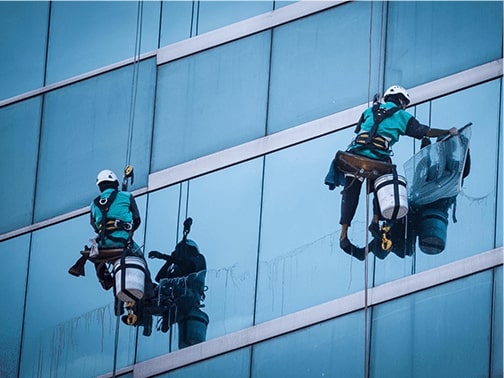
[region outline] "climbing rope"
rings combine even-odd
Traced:
[[[368,260],[369,252],[369,236],[367,230],[367,225],[369,225],[369,196],[370,192],[369,191],[370,183],[369,179],[366,179],[366,227],[365,248],[364,271],[364,358],[364,377],[367,378],[368,377],[369,357],[369,350],[368,346],[369,342],[368,331],[368,272],[369,258]]]
[[[139,70],[139,64],[141,48],[142,25],[143,17],[143,0],[138,0],[137,4],[136,19],[136,26],[135,45],[133,57],[133,71],[131,87],[130,106],[128,129],[125,164],[122,186],[122,190],[126,190],[128,179],[130,179],[133,184],[133,167],[130,165],[131,161],[131,153],[133,137],[133,133],[135,113],[135,109],[137,94]],[[116,323],[114,347],[113,368],[112,377],[116,378],[117,360],[118,346],[120,322],[120,315],[116,315]]]
[[[133,62],[133,70],[131,86],[130,107],[128,131],[126,154],[125,167],[130,166],[131,160],[131,149],[133,137],[134,122],[135,116],[136,101],[138,88],[139,66],[141,47],[143,17],[143,1],[139,0],[137,4],[136,34],[135,43],[135,48]]]
[[[366,228],[365,247],[364,270],[364,370],[364,378],[368,378],[369,374],[369,367],[370,361],[369,357],[370,351],[370,346],[369,333],[371,329],[370,323],[368,332],[369,315],[368,300],[369,281],[368,283],[369,265],[369,233],[367,228],[370,223],[369,218],[370,207],[369,203],[370,185],[369,177],[366,181]],[[382,84],[381,80],[382,60],[382,54],[384,34],[385,16],[385,2],[381,2],[379,40],[377,80],[376,87],[375,96],[379,102],[379,95]],[[373,25],[374,1],[370,0],[370,7],[369,42],[368,65],[368,77],[367,100],[369,105],[371,97],[373,57]],[[390,249],[391,247],[383,232],[382,244]]]

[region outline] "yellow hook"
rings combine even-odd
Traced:
[[[391,227],[386,225],[382,225],[381,232],[382,230],[382,235],[381,248],[385,251],[389,251],[392,247],[393,245],[392,240],[388,239],[387,236],[388,232],[390,231]]]

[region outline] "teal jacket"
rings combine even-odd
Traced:
[[[385,160],[392,155],[391,147],[399,140],[400,136],[405,135],[419,139],[423,138],[428,133],[429,127],[421,124],[410,114],[404,110],[400,109],[393,114],[379,123],[375,134],[384,138],[388,141],[388,150],[379,150],[370,148],[366,148],[354,142],[348,147],[347,151],[351,152],[374,159]],[[372,129],[375,123],[372,106],[363,112],[356,128],[358,134],[365,133],[369,133]],[[388,110],[396,107],[395,103],[389,102],[381,103],[379,108]]]
[[[111,204],[107,204],[109,208],[105,218],[106,225],[104,237],[99,237],[98,242],[98,246],[102,248],[107,248],[124,247],[130,238],[141,223],[139,212],[135,199],[131,193],[123,191],[118,191],[115,198]],[[100,235],[102,221],[104,214],[100,208],[96,203],[97,200],[105,204],[115,190],[113,189],[106,189],[91,203],[90,208],[91,224],[94,230]],[[127,231],[125,228],[131,228]]]

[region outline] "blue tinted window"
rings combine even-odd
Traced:
[[[492,291],[492,277],[491,270],[483,273],[453,282],[375,307],[373,311],[371,350],[371,377],[402,377],[411,376],[446,377],[479,377],[488,376],[489,366],[489,350]]]
[[[93,1],[89,2],[79,1],[58,1],[51,4],[51,21],[47,70],[47,76],[46,80],[49,84],[133,57],[139,52],[135,50],[135,42],[137,38],[137,15],[141,16],[141,31],[139,31],[141,52],[151,51],[158,47],[158,43],[160,3],[156,1],[137,2],[133,1]]]
[[[41,87],[44,83],[44,76],[46,45],[48,22],[49,2],[43,1],[30,2],[20,1],[0,1],[0,8],[0,48],[3,58],[0,63],[0,100],[14,96]]]
[[[4,216],[1,217],[0,226],[0,233],[10,231],[30,224],[32,219],[38,149],[38,143],[40,123],[41,103],[40,96],[15,104],[0,109],[0,167],[3,177],[0,181],[0,207]]]
[[[362,377],[364,364],[364,322],[363,311],[345,316],[258,344],[254,346],[251,378],[296,377]]]
[[[387,35],[387,50],[385,83],[400,83],[405,87],[411,87],[491,61],[502,57],[503,9],[502,2],[496,1],[479,2],[473,1],[454,2],[450,1],[394,1],[389,3],[389,17]]]
[[[188,213],[194,220],[190,236],[198,245],[207,262],[206,284],[208,288],[204,311],[208,314],[210,321],[207,333],[207,339],[223,335],[252,325],[256,279],[257,251],[261,199],[262,159],[257,159],[189,181]]]
[[[353,2],[275,28],[273,34],[270,99],[268,119],[268,133],[272,133],[366,102],[369,82],[373,85],[372,90],[376,91],[379,49],[379,33],[372,33],[373,48],[372,53],[373,64],[370,73],[369,60],[369,34],[371,7],[369,2]],[[381,7],[375,6],[373,16],[373,30],[379,30],[380,13]]]
[[[44,114],[37,190],[36,213],[36,220],[45,219],[49,217],[88,205],[90,200],[96,196],[98,192],[95,183],[96,174],[103,169],[112,169],[120,178],[127,161],[127,151],[131,154],[130,162],[134,167],[135,176],[134,185],[130,186],[131,190],[146,185],[149,163],[155,75],[155,59],[138,64],[139,73],[137,94],[134,111],[130,113],[131,108],[132,84],[134,69],[130,66],[68,86],[47,94],[44,105]],[[130,120],[134,113],[131,138],[129,140]]]
[[[2,342],[0,345],[0,361],[2,361],[0,369],[1,376],[8,377],[17,377],[21,339],[23,323],[23,315],[28,265],[28,257],[30,241],[30,236],[26,235],[0,243],[0,255],[2,259],[0,279],[0,285],[4,289],[4,293],[9,293],[3,297],[4,311],[0,312],[0,323],[3,327],[2,334]]]
[[[268,76],[269,33],[266,32],[184,58],[159,67],[152,165],[152,172],[257,138],[264,135]]]
[[[289,148],[266,156],[264,186],[264,194],[261,227],[261,242],[259,258],[258,288],[256,318],[258,323],[346,295],[363,288],[363,264],[352,258],[339,249],[339,213],[341,198],[340,193],[341,187],[331,191],[324,184],[324,179],[331,162],[337,150],[345,147],[353,130],[347,130]],[[358,220],[354,228],[363,235],[364,217]]]

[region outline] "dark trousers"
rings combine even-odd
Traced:
[[[342,192],[341,208],[340,225],[346,224],[350,226],[357,208],[363,182],[354,177],[346,176],[344,188]],[[373,200],[373,214],[380,216],[379,204],[374,191],[374,180],[365,179],[369,189],[367,190],[370,192],[372,191],[374,195]]]

